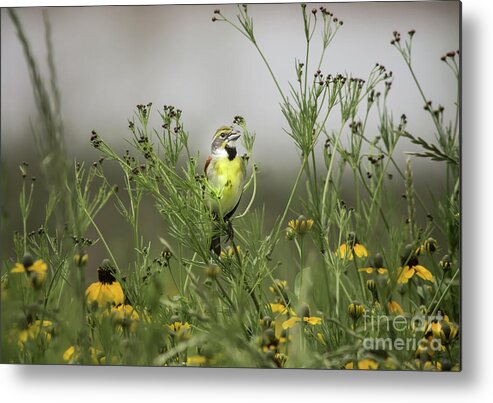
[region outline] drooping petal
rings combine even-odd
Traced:
[[[367,257],[368,256],[368,252],[365,246],[361,244],[356,243],[354,246],[354,251],[357,257],[358,256],[359,258],[363,257]]]
[[[41,274],[45,274],[47,270],[47,265],[43,260],[39,259],[40,260],[35,261],[33,265],[28,268],[28,271],[33,272],[35,272]]]
[[[336,253],[340,259],[346,259],[351,260],[353,259],[353,255],[352,251],[348,246],[346,243],[344,243],[340,245],[339,249]]]
[[[193,366],[197,366],[204,365],[206,362],[206,356],[196,355],[194,356],[189,356],[187,359],[187,365]]]
[[[414,275],[415,271],[413,267],[406,266],[403,268],[401,268],[401,273],[400,271],[399,277],[397,282],[400,284],[406,284],[410,278]]]
[[[304,317],[303,320],[307,323],[311,325],[316,325],[321,324],[321,318],[319,317]]]
[[[75,351],[75,347],[74,346],[70,346],[63,354],[63,360],[67,362],[70,362],[74,356]]]
[[[285,305],[278,303],[271,303],[270,305],[273,313],[277,313],[286,314],[288,310],[287,309]]]
[[[24,266],[22,264],[18,263],[11,269],[11,273],[22,273],[26,271]]]
[[[401,306],[396,301],[392,300],[391,299],[388,303],[388,308],[389,312],[393,314],[396,313],[403,316],[404,312]]]
[[[433,276],[431,272],[423,266],[421,265],[420,265],[413,266],[414,270],[415,270],[417,275],[423,279],[427,281],[433,281]]]
[[[282,327],[283,329],[287,329],[291,328],[296,324],[301,321],[301,318],[296,316],[294,316],[290,318],[282,323]]]
[[[358,369],[365,370],[374,370],[378,369],[378,364],[375,360],[371,359],[363,359],[358,362]]]

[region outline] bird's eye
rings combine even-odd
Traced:
[[[222,133],[220,137],[223,138],[227,137],[226,136],[226,133]]]

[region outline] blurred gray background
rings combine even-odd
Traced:
[[[127,134],[127,118],[131,116],[136,104],[151,102],[157,107],[167,104],[175,105],[184,111],[184,122],[191,135],[192,146],[207,152],[213,131],[220,125],[231,122],[234,115],[241,114],[258,134],[255,156],[265,168],[284,167],[297,151],[281,128],[286,126],[279,108],[279,96],[267,71],[254,47],[227,24],[210,21],[215,5],[165,6],[111,7],[64,7],[47,9],[52,26],[54,49],[69,149],[72,154],[79,155],[89,149],[88,136],[93,128],[114,142],[120,142]],[[380,62],[395,73],[390,105],[396,116],[407,113],[411,131],[424,136],[430,136],[432,127],[423,110],[423,103],[399,54],[389,43],[394,29],[404,33],[413,28],[417,31],[414,42],[414,61],[417,74],[430,99],[445,106],[450,112],[456,91],[454,81],[440,58],[445,52],[459,48],[459,3],[454,1],[400,3],[333,3],[323,4],[345,23],[331,46],[322,70],[327,73],[346,72],[365,79],[375,62]],[[8,15],[3,8],[1,18],[1,123],[2,159],[31,144],[29,121],[36,117],[27,68],[21,48]],[[249,9],[254,21],[258,41],[284,88],[294,79],[294,58],[304,59],[304,38],[299,4],[279,4],[275,5],[251,5]],[[46,53],[41,8],[17,9],[23,22],[35,54],[44,62]],[[220,5],[222,12],[234,19],[236,6]],[[289,158],[271,158],[274,145],[280,154]],[[316,54],[320,42],[315,39],[312,54]],[[322,4],[308,4],[309,10]]]
[[[127,119],[132,117],[136,104],[152,102],[157,109],[169,103],[183,110],[184,127],[190,132],[191,150],[200,150],[203,159],[209,151],[210,139],[217,126],[230,122],[237,113],[244,116],[250,129],[258,134],[253,156],[261,166],[263,177],[259,183],[261,197],[270,188],[281,196],[290,186],[298,166],[297,149],[282,129],[287,127],[279,107],[280,98],[266,68],[252,44],[226,23],[210,21],[216,7],[232,19],[237,12],[235,5],[137,6],[59,7],[46,9],[52,25],[53,41],[68,149],[71,156],[92,161],[98,157],[88,141],[92,128],[118,148],[126,147],[125,139],[129,136]],[[322,73],[348,73],[365,79],[377,61],[395,73],[389,105],[397,119],[404,112],[408,118],[408,131],[430,140],[433,134],[432,122],[423,109],[423,102],[401,57],[390,42],[394,30],[400,31],[405,38],[408,30],[415,29],[413,61],[416,73],[429,99],[444,106],[446,119],[451,118],[457,89],[454,77],[440,57],[448,51],[459,49],[460,3],[455,1],[429,2],[308,3],[308,9],[323,5],[345,23],[330,46]],[[6,10],[1,11],[1,164],[4,178],[17,174],[20,161],[32,158],[34,148],[30,126],[36,123],[36,114],[28,72],[20,44]],[[258,41],[285,91],[289,81],[295,81],[294,60],[304,58],[303,23],[299,4],[249,5]],[[47,73],[42,8],[17,9],[37,59]],[[436,190],[444,181],[444,171],[437,164],[417,159],[413,166],[416,186]],[[17,206],[19,181],[11,179],[2,189],[2,205]],[[374,113],[368,123],[368,137],[378,135],[378,123]],[[405,152],[414,148],[404,140],[398,152],[403,163]],[[311,54],[318,57],[320,46],[319,36],[315,35]],[[328,120],[329,129],[337,127],[337,119]],[[270,204],[267,197],[258,201]],[[154,119],[155,127],[160,127],[159,120]]]

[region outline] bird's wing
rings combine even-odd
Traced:
[[[204,172],[207,176],[207,170],[212,159],[212,158],[211,154],[207,159],[205,163],[204,170]]]

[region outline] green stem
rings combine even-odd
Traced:
[[[296,179],[285,207],[283,212],[274,231],[272,232],[270,237],[273,242],[272,248],[273,250],[278,240],[279,233],[286,217],[290,207],[296,191],[307,161],[307,156],[304,156],[302,163],[298,171]]]
[[[334,146],[334,151],[331,157],[331,159],[327,173],[326,177],[323,191],[322,196],[322,201],[321,206],[322,210],[321,219],[321,225],[325,228],[325,216],[326,198],[328,190],[328,185],[330,181],[333,165],[335,159],[335,155],[337,151],[339,144],[340,139],[345,122],[341,122],[341,124]]]
[[[100,230],[96,223],[94,221],[90,214],[85,207],[86,206],[81,206],[82,209],[95,229],[98,234],[99,237],[103,243],[112,261],[112,262],[117,270],[118,273],[122,273],[113,254],[112,253],[110,248]]]
[[[452,285],[454,281],[460,270],[458,268],[450,280],[449,283],[443,292],[441,296],[437,302],[431,314],[431,316],[434,316],[441,302],[445,296]]]

